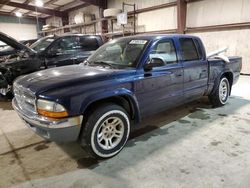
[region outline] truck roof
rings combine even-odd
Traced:
[[[198,38],[198,37],[190,35],[182,34],[141,34],[139,35],[135,35],[126,37],[124,38],[137,39],[152,40],[156,39],[165,38]]]
[[[49,35],[45,37],[41,37],[44,38],[53,38],[51,37],[59,38],[71,36],[95,36],[99,37],[102,35],[96,35],[92,34],[94,35],[90,34],[79,34],[69,33],[65,33],[61,35]]]
[[[65,33],[57,37],[71,36],[99,36],[101,35],[89,34],[84,34],[70,33]]]

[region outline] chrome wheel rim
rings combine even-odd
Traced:
[[[227,99],[228,95],[228,85],[226,81],[227,80],[222,80],[220,84],[219,90],[219,94],[221,102],[225,103]]]
[[[124,126],[123,122],[120,118],[116,117],[109,117],[102,123],[98,130],[97,135],[97,140],[98,144],[102,149],[106,150],[110,150],[116,147],[120,142],[123,137],[124,133]]]

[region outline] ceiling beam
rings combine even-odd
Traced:
[[[89,6],[89,4],[85,3],[81,5],[78,5],[74,7],[64,10],[64,12],[68,12],[66,13],[73,11],[83,8]]]
[[[59,0],[50,0],[43,5],[46,6],[47,6],[58,1]],[[31,14],[33,11],[28,11],[30,12],[25,13],[25,15]],[[31,1],[32,1],[33,0],[31,0]]]
[[[7,4],[7,3],[11,1],[9,0],[2,0],[1,5],[0,3],[0,8]]]
[[[200,1],[204,1],[202,0],[184,0],[188,3],[196,2]]]
[[[106,2],[108,1],[104,0],[81,0],[81,1],[91,5],[93,5],[97,6],[101,8],[105,8],[106,6]]]
[[[60,11],[49,9],[41,7],[37,7],[30,5],[23,4],[21,3],[11,2],[7,2],[6,5],[19,8],[28,10],[36,12],[36,11],[41,13],[55,16],[62,17],[64,16],[64,13]]]
[[[52,4],[58,1],[59,0],[51,0],[47,2],[44,4],[46,6],[50,4]]]
[[[27,0],[22,4],[28,4],[33,0]],[[10,12],[13,13],[14,13],[19,10],[19,8],[15,8],[15,9]]]
[[[62,5],[55,9],[63,11],[77,6],[82,6],[80,5],[87,4],[79,0],[75,0],[75,1],[70,2],[66,4]]]

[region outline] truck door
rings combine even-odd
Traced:
[[[159,64],[158,66],[154,67],[149,71],[144,70],[144,74],[142,77],[142,79],[137,82],[137,97],[139,105],[141,110],[141,114],[144,115],[151,114],[152,112],[156,112],[161,111],[174,106],[181,102],[183,98],[183,73],[182,64],[178,62],[177,58],[176,51],[173,41],[170,39],[166,40],[161,40],[156,43],[152,49],[149,55],[148,65],[154,59],[160,58],[164,64]]]
[[[76,53],[76,49],[77,43],[75,36],[67,36],[69,37],[64,37],[56,41],[47,52],[45,60],[45,65],[46,63],[47,68],[70,65],[74,64],[76,59],[75,57]]]
[[[180,38],[180,44],[182,60],[183,67],[184,73],[184,94],[186,101],[193,100],[202,96],[204,93],[207,87],[208,75],[208,63],[205,57],[205,55],[202,51],[202,49],[197,39],[189,38]]]

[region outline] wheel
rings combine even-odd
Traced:
[[[228,100],[230,92],[230,85],[228,79],[226,77],[222,77],[220,80],[219,84],[216,89],[214,93],[209,96],[209,98],[214,107],[217,107],[222,106],[226,104]]]
[[[117,105],[113,104],[105,104],[93,111],[87,119],[86,123],[82,132],[80,140],[83,147],[92,157],[97,158],[109,158],[114,156],[120,152],[125,145],[128,139],[130,132],[130,122],[129,117],[126,111],[121,107]]]

